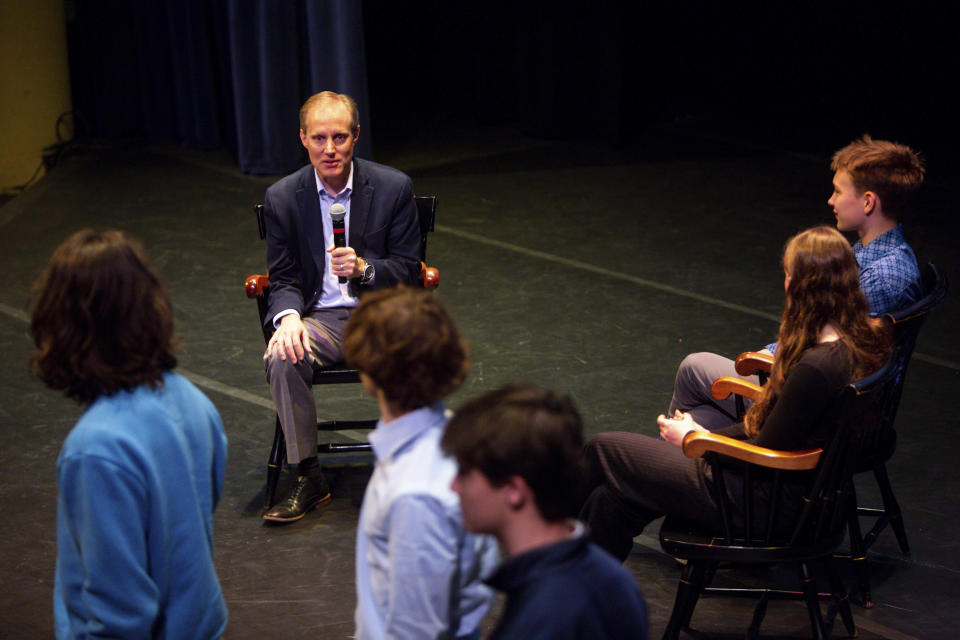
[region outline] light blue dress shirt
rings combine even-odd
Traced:
[[[337,194],[331,194],[326,190],[315,171],[314,176],[316,181],[321,212],[321,219],[326,251],[334,248],[332,220],[330,213],[330,208],[334,203],[342,204],[346,211],[344,222],[344,237],[349,239],[351,214],[351,199],[353,188],[353,164],[351,164],[348,180],[343,190]],[[321,295],[313,309],[348,307],[356,306],[357,300],[352,296],[346,283],[340,283],[338,277],[333,274],[330,253],[324,255],[325,267]]]
[[[458,498],[449,487],[457,471],[456,462],[442,453],[439,443],[447,422],[442,401],[407,414],[387,424],[380,422],[369,437],[377,461],[363,500],[357,534],[356,572],[358,602],[355,617],[357,639],[439,638],[452,629],[451,638],[474,634],[492,602],[492,591],[480,581],[493,570],[499,560],[495,539],[464,532]]]

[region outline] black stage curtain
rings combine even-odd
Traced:
[[[120,138],[175,139],[185,146],[204,149],[226,146],[232,150],[242,171],[261,174],[285,173],[303,164],[305,157],[298,136],[298,110],[303,101],[317,91],[328,90],[351,94],[360,107],[362,133],[357,154],[370,158],[371,144],[361,3],[349,0],[277,2],[266,0],[73,0],[67,2],[67,26],[73,101],[78,131],[98,137]]]
[[[297,135],[297,108],[311,93],[328,88],[355,96],[362,112],[359,156],[371,158],[371,121],[379,140],[416,144],[444,119],[516,127],[533,136],[618,143],[642,140],[648,127],[672,123],[825,154],[864,132],[909,143],[952,160],[956,146],[943,135],[955,129],[956,99],[944,94],[945,79],[957,76],[960,61],[950,19],[898,3],[867,5],[821,2],[805,5],[769,3],[757,7],[700,0],[679,3],[603,0],[551,3],[492,0],[482,3],[407,0],[66,0],[74,103],[80,127],[97,136],[171,138],[196,148],[230,147],[244,172],[279,174],[305,161]]]
[[[363,0],[370,81],[378,137],[402,135],[425,118],[459,116],[487,124],[517,126],[529,135],[559,139],[619,142],[643,141],[649,127],[674,124],[826,154],[865,132],[931,150],[942,146],[954,157],[956,145],[942,143],[945,132],[954,131],[958,102],[943,89],[960,71],[957,39],[945,10],[933,11],[903,2],[879,3],[727,3],[711,1],[577,0],[568,3],[489,0],[479,4],[437,0]],[[415,99],[429,87],[429,101]]]

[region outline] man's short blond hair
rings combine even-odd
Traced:
[[[300,128],[306,134],[306,119],[308,115],[314,108],[322,106],[326,104],[335,103],[343,105],[349,113],[351,122],[350,127],[352,133],[356,136],[359,126],[359,111],[356,103],[348,94],[340,94],[330,91],[323,91],[312,96],[305,101],[299,112]]]

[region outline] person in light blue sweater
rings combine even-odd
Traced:
[[[188,381],[172,371],[176,364],[171,301],[167,292],[147,264],[141,247],[120,232],[83,230],[71,235],[55,252],[36,286],[31,328],[37,350],[30,359],[34,372],[48,385],[87,407],[65,442],[58,459],[57,557],[54,592],[56,638],[213,639],[223,636],[228,616],[213,561],[212,515],[222,491],[227,443],[222,423],[212,403]]]

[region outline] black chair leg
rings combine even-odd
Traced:
[[[681,629],[688,627],[702,587],[706,568],[705,563],[701,562],[688,561],[682,571],[674,606],[670,619],[663,635],[663,640],[678,640]]]
[[[889,522],[895,533],[901,552],[905,555],[910,554],[910,550],[903,521],[901,509],[895,497],[886,470],[884,463],[874,469],[874,474],[880,488],[885,512],[889,518]]]
[[[712,583],[719,565],[719,562],[710,562],[706,567],[703,580],[702,579],[701,589],[705,588],[710,587]]]
[[[827,569],[830,582],[831,593],[836,601],[838,611],[846,629],[848,637],[856,637],[857,633],[856,627],[854,622],[847,592],[843,582],[838,575],[836,564],[832,558],[826,558]]]
[[[807,608],[811,624],[811,637],[817,640],[825,640],[825,635],[823,621],[819,605],[818,593],[815,581],[812,577],[807,562],[801,562],[799,570],[803,594]]]
[[[265,494],[264,509],[268,509],[273,506],[275,498],[275,494],[279,479],[281,473],[286,459],[286,452],[285,439],[279,418],[277,416],[275,430],[275,434],[267,465],[267,480]]]
[[[848,515],[848,533],[850,548],[850,559],[857,578],[858,589],[863,607],[869,608],[873,606],[869,575],[869,568],[866,555],[866,547],[860,526],[856,498],[855,494],[850,497],[850,505]]]
[[[751,623],[745,635],[746,640],[758,640],[760,636],[759,634],[761,624],[766,614],[770,591],[764,591],[755,608]]]

